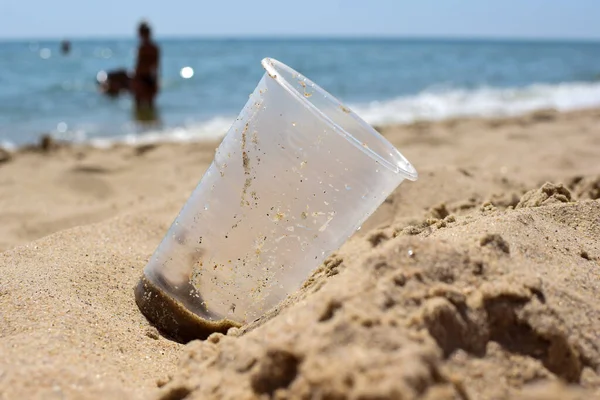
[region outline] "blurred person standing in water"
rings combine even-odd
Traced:
[[[160,51],[158,47],[152,39],[152,34],[150,26],[145,22],[141,22],[138,28],[138,34],[140,39],[140,43],[138,49],[137,58],[132,86],[135,103],[136,118],[141,121],[152,121],[156,120],[155,98],[159,91],[158,78],[160,59]]]

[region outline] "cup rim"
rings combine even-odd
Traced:
[[[402,175],[407,179],[414,181],[418,178],[418,173],[412,164],[401,154],[399,150],[382,135],[334,96],[306,77],[285,64],[273,58],[266,57],[260,62],[268,75],[325,123],[332,127],[334,131],[342,136],[346,139],[358,149],[373,159],[393,172]],[[392,157],[397,162],[393,163],[377,152],[366,146],[364,144],[338,124],[313,104],[283,77],[277,73],[278,69],[285,70],[289,73],[303,78],[311,87],[325,98],[336,106],[341,108],[351,116],[366,132],[376,137],[389,150]]]

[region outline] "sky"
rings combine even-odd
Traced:
[[[600,39],[600,0],[303,0],[299,1],[233,0],[146,0],[0,0],[0,38],[122,37],[134,35],[137,22],[143,18],[151,22],[158,36],[349,36],[392,36],[525,38]]]

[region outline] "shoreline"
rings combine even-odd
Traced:
[[[56,138],[50,133],[39,134],[37,142],[16,146],[11,143],[4,146],[0,145],[0,149],[12,153],[30,152],[41,151],[63,147],[72,147],[84,149],[105,149],[109,150],[116,147],[126,146],[130,147],[147,146],[167,144],[196,144],[220,142],[229,128],[225,128],[222,134],[204,138],[198,137],[194,138],[176,139],[170,136],[160,137],[156,134],[148,135],[142,133],[138,135],[134,134],[111,138],[94,138],[79,142],[75,142]],[[529,117],[534,120],[553,119],[556,114],[575,114],[593,112],[600,109],[599,106],[566,111],[562,111],[552,108],[541,108],[534,111],[521,113],[513,115],[467,116],[450,117],[438,119],[417,119],[411,122],[396,122],[376,124],[369,124],[379,131],[396,127],[405,127],[409,128],[426,124],[454,124],[467,121],[479,121],[483,120],[494,121],[510,121],[521,122]],[[171,127],[170,130],[185,129],[180,127]],[[225,119],[219,115],[218,119]],[[232,117],[232,121],[236,118]]]
[[[38,141],[17,146],[10,142],[0,143],[0,151],[15,154],[23,152],[30,152],[43,151],[60,147],[73,147],[83,149],[111,149],[123,146],[140,147],[167,144],[206,144],[219,143],[229,128],[228,120],[234,121],[235,117],[227,118],[220,115],[199,125],[217,122],[222,126],[222,133],[218,134],[212,131],[204,137],[195,137],[191,136],[180,138],[172,132],[185,131],[189,128],[176,126],[164,128],[159,127],[137,134],[129,134],[112,138],[93,138],[78,142],[69,141],[54,137],[51,133],[43,133],[38,136]],[[553,108],[539,108],[533,111],[518,112],[508,115],[454,116],[429,119],[425,118],[421,119],[417,118],[410,122],[373,123],[369,125],[380,131],[388,128],[421,126],[425,124],[456,124],[462,122],[487,120],[496,122],[513,120],[520,123],[530,118],[536,120],[553,119],[556,114],[576,114],[594,112],[600,108],[596,106],[592,106],[563,111]],[[359,116],[365,112],[357,107]]]

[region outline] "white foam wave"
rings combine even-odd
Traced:
[[[13,142],[6,140],[0,140],[0,149],[3,149],[10,152],[16,150],[17,148],[17,147]]]
[[[148,129],[141,132],[128,134],[120,137],[106,138],[91,138],[88,143],[98,147],[108,147],[115,143],[119,143],[131,145],[137,145],[161,142],[185,142],[208,141],[216,141],[223,137],[233,122],[236,117],[230,117],[218,116],[204,122],[192,124],[186,126],[170,128],[162,128]]]
[[[484,87],[473,90],[456,89],[441,91],[425,91],[413,96],[407,96],[385,101],[375,101],[368,104],[361,104],[351,107],[355,112],[372,125],[381,125],[399,123],[408,123],[420,120],[439,120],[457,117],[474,117],[513,116],[520,115],[538,110],[551,108],[561,111],[569,111],[579,109],[591,108],[600,106],[600,82],[592,83],[563,83],[554,85],[544,84],[536,84],[521,88],[502,88]]]

